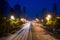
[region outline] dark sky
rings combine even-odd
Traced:
[[[42,8],[47,8],[47,11],[51,11],[52,10],[52,6],[55,2],[57,4],[58,8],[58,15],[60,13],[59,9],[60,11],[60,2],[59,4],[60,0],[7,0],[7,1],[11,7],[14,7],[15,4],[20,4],[20,5],[22,9],[25,5],[27,9],[27,12],[28,16],[33,17],[34,17],[37,12],[41,18],[42,16]]]

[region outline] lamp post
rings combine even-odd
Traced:
[[[46,17],[47,23],[45,23],[49,26],[48,29],[51,30],[51,28],[50,28],[52,24],[52,15],[50,14],[49,13]]]
[[[47,25],[51,24],[51,20],[52,22],[51,18],[52,18],[51,14],[49,14],[46,16],[47,24]]]

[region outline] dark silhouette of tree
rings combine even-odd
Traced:
[[[13,15],[14,15],[14,11],[13,8],[10,8],[10,16]]]
[[[4,16],[8,16],[9,15],[9,11],[10,7],[6,1],[4,0],[0,0],[0,13],[4,15]]]
[[[5,1],[4,0],[0,0],[0,14],[4,14],[3,10],[4,12],[4,3]]]
[[[26,13],[26,7],[23,7],[23,17],[26,18],[27,18]]]
[[[53,4],[52,10],[54,14],[55,13],[56,15],[57,11],[57,4],[55,4],[57,3]]]
[[[35,18],[38,18],[39,20],[39,16],[36,12]]]
[[[14,12],[16,15],[16,17],[20,18],[21,8],[19,4],[16,4],[14,7]]]
[[[43,19],[44,19],[46,15],[46,8],[44,8],[42,9],[42,13]]]

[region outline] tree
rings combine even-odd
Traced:
[[[57,3],[53,4],[52,10],[54,14],[55,12],[54,16],[57,12],[57,4],[55,4]]]
[[[10,7],[6,1],[4,0],[0,0],[0,13],[4,14],[4,16],[8,16],[9,15]]]
[[[46,8],[43,8],[42,11],[43,20],[43,24],[46,25],[46,18],[45,20],[46,14]]]
[[[42,13],[43,19],[44,19],[46,15],[46,8],[44,8],[42,9]]]
[[[19,4],[16,4],[13,9],[14,9],[14,13],[17,15],[14,15],[18,18],[20,18],[21,8]]]
[[[37,14],[36,13],[35,18],[39,18],[39,15]]]
[[[26,11],[26,7],[24,5],[23,10],[23,18],[27,19]]]
[[[55,27],[59,27],[60,29],[60,17],[59,15],[56,19],[55,17],[54,25]]]

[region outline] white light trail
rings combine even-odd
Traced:
[[[17,32],[12,35],[10,37],[9,36],[7,40],[27,40],[30,28],[30,22],[29,22],[25,24],[24,27]]]

